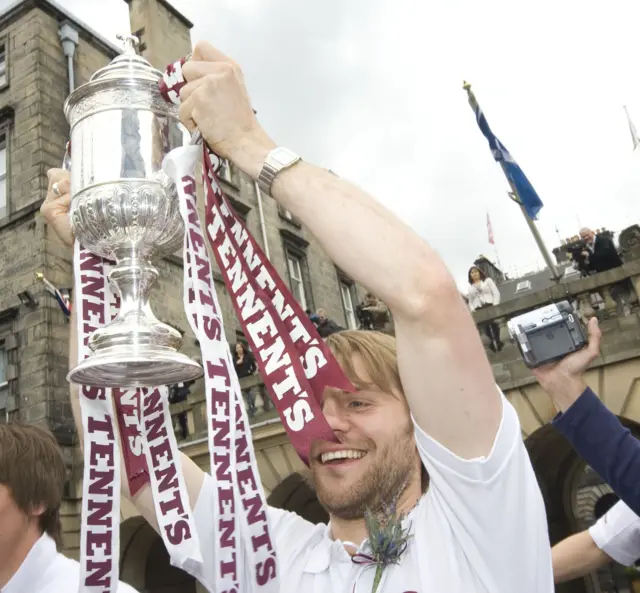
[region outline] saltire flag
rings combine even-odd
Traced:
[[[530,219],[535,220],[543,205],[541,200],[524,173],[512,157],[507,149],[492,132],[484,115],[471,89],[471,85],[465,82],[463,88],[467,91],[469,102],[475,114],[478,125],[489,144],[493,157],[502,167],[506,177],[517,195],[517,200],[524,208]]]
[[[633,146],[634,151],[640,144],[640,138],[633,122],[631,119],[630,115],[626,106],[624,108],[627,118],[629,129],[631,135]]]
[[[487,224],[488,238],[488,242],[493,245],[495,245],[495,243],[494,236],[490,219],[489,213],[487,213]]]
[[[59,289],[48,280],[43,274],[38,272],[36,275],[37,279],[43,282],[47,290],[56,300],[61,310],[68,319],[70,317],[71,309],[71,289],[67,288]]]

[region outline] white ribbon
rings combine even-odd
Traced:
[[[184,273],[185,307],[190,324],[202,348],[206,398],[211,471],[215,484],[215,491],[212,503],[212,526],[214,535],[213,582],[203,583],[211,593],[277,593],[279,589],[276,574],[275,552],[270,544],[264,496],[259,485],[259,475],[250,436],[249,424],[229,345],[226,340],[221,309],[215,289],[211,264],[197,211],[196,188],[194,173],[196,163],[201,159],[202,147],[190,146],[173,150],[165,159],[163,169],[176,183],[180,201],[180,209],[185,225],[185,252]],[[268,542],[269,546],[261,545],[260,537]]]
[[[81,386],[79,390],[84,438],[84,464],[81,545],[81,574],[80,593],[116,593],[119,575],[118,565],[119,553],[121,458],[113,396],[126,397],[129,403],[137,400],[136,391]],[[155,510],[160,533],[174,565],[193,573],[202,561],[197,533],[183,475],[168,402],[168,388],[137,390],[142,397],[139,413],[125,419],[128,426],[134,426],[146,457]],[[115,317],[119,308],[119,297],[112,291],[108,279],[110,264],[84,249],[76,241],[74,262],[77,300],[78,346],[78,363],[89,355],[88,342],[90,335]]]
[[[120,487],[120,455],[111,390],[102,388],[81,386],[79,390],[84,439],[84,462],[80,564],[80,593],[116,593],[119,579],[118,563],[119,551]],[[111,303],[113,299],[108,283],[105,267],[102,260],[85,250],[76,241],[75,250],[75,277],[77,300],[78,346],[78,362],[82,361],[89,355],[88,340],[91,333],[111,319]]]

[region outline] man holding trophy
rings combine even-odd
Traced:
[[[229,159],[300,220],[318,239],[335,264],[386,302],[394,318],[396,338],[374,332],[346,331],[327,338],[328,351],[316,350],[304,358],[302,376],[294,359],[281,382],[273,382],[271,395],[293,440],[305,434],[308,442],[298,449],[310,467],[317,496],[330,515],[329,526],[316,526],[291,513],[267,507],[263,533],[251,527],[260,513],[243,494],[259,479],[238,461],[230,463],[232,477],[218,466],[208,476],[183,454],[178,460],[193,518],[184,508],[184,530],[195,524],[201,557],[197,562],[178,562],[213,592],[266,591],[279,580],[279,591],[339,592],[541,593],[554,591],[544,503],[522,439],[517,414],[498,389],[472,319],[443,260],[422,238],[361,189],[277,146],[255,118],[239,66],[207,43],[198,43],[191,58],[171,67],[165,82],[173,102],[180,103],[179,118],[192,131],[198,130],[212,153]],[[221,272],[230,274],[231,284],[251,283],[251,273],[258,270],[254,297],[258,299],[280,281],[250,258],[241,263],[234,241],[248,251],[252,245],[223,202],[207,211],[207,229]],[[54,169],[42,212],[62,240],[71,247],[74,240],[69,211],[76,230],[84,228],[73,211],[78,200],[85,216],[90,217],[76,174]],[[196,273],[208,269],[199,260],[199,238],[189,217],[188,198],[195,195],[189,176],[175,173],[179,166],[170,165],[181,196],[186,233],[186,292],[197,305],[192,316],[194,329],[202,333],[218,318],[207,316],[204,307],[215,295],[199,300]],[[265,353],[267,341],[284,333],[279,319],[259,318],[263,304],[250,307],[248,295],[237,289],[239,318],[246,321],[250,308],[259,320],[246,325],[246,333],[264,378],[276,372],[275,350]],[[160,492],[152,477],[134,493],[123,480],[123,490],[144,517],[170,541],[177,532],[158,518],[171,506],[153,498]],[[107,387],[122,387],[150,385],[143,379],[131,382],[126,357],[116,358],[112,345],[98,363]],[[304,391],[299,383],[314,376],[313,361],[326,368],[335,357],[348,381],[329,381],[322,393]],[[218,417],[228,406],[213,393],[212,461],[225,454]],[[71,395],[78,429],[92,425],[92,415],[81,410],[83,390],[72,384]],[[320,349],[313,330],[297,322],[287,328],[292,336]],[[149,438],[148,474],[166,458],[154,453],[149,426],[140,420],[139,430]],[[104,251],[104,237],[93,242],[98,255],[119,260],[114,272],[129,255]],[[326,422],[330,430],[313,439],[306,425],[312,421]],[[95,378],[87,362],[74,378],[84,385]],[[298,318],[286,299],[279,307],[282,320]],[[78,323],[72,323],[71,364],[78,360],[76,345]],[[205,176],[205,191],[216,195],[215,175]],[[232,554],[226,546],[235,537],[246,545]],[[299,395],[291,408],[279,407],[293,391]],[[236,438],[247,438],[238,411]],[[234,486],[229,499],[220,484],[228,479]],[[121,474],[132,475],[125,454]],[[216,330],[211,345],[225,338]],[[144,263],[130,267],[145,275]],[[146,415],[152,406],[144,403],[139,414]],[[216,364],[204,363],[206,377]],[[235,380],[217,381],[232,389]],[[204,150],[205,166],[214,157]],[[136,362],[141,377],[147,372]],[[226,223],[233,233],[224,235]]]

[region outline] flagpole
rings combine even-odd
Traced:
[[[543,241],[533,220],[530,218],[522,204],[519,194],[510,176],[507,172],[506,167],[504,162],[499,162],[500,165],[510,186],[513,196],[515,196],[532,235],[545,262],[552,274],[552,280],[559,282],[561,277],[547,248]],[[477,101],[469,83],[465,81],[463,87],[467,93],[470,104],[474,112],[479,109]]]
[[[487,224],[489,236],[488,235],[489,242],[493,247],[497,266],[500,271],[504,274],[504,269],[503,271],[496,242],[495,240],[495,236],[493,232],[493,228],[491,224],[489,212],[487,210]]]
[[[494,251],[496,259],[497,265],[497,266],[504,275],[504,271],[502,268],[496,244],[494,242]]]
[[[505,168],[503,163],[500,163],[501,167],[503,170],[511,188],[511,192],[518,198],[518,205],[526,221],[532,235],[545,262],[552,274],[552,278],[557,282],[561,281],[561,276],[558,271],[552,257],[547,248],[533,220],[528,215],[523,205],[519,201],[518,192],[506,173]]]

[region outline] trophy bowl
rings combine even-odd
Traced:
[[[120,295],[120,309],[115,319],[92,334],[89,340],[90,355],[69,372],[68,378],[72,383],[109,387],[133,387],[166,385],[194,379],[202,375],[201,365],[178,351],[183,341],[180,332],[156,319],[149,305],[149,297],[158,273],[152,261],[173,254],[182,244],[184,231],[175,184],[162,172],[162,161],[169,151],[189,143],[190,135],[178,118],[177,108],[164,101],[157,86],[162,74],[136,53],[137,38],[123,35],[125,50],[106,67],[95,73],[89,82],[77,88],[65,101],[64,111],[71,128],[71,224],[78,242],[93,253],[116,263],[108,277]]]

